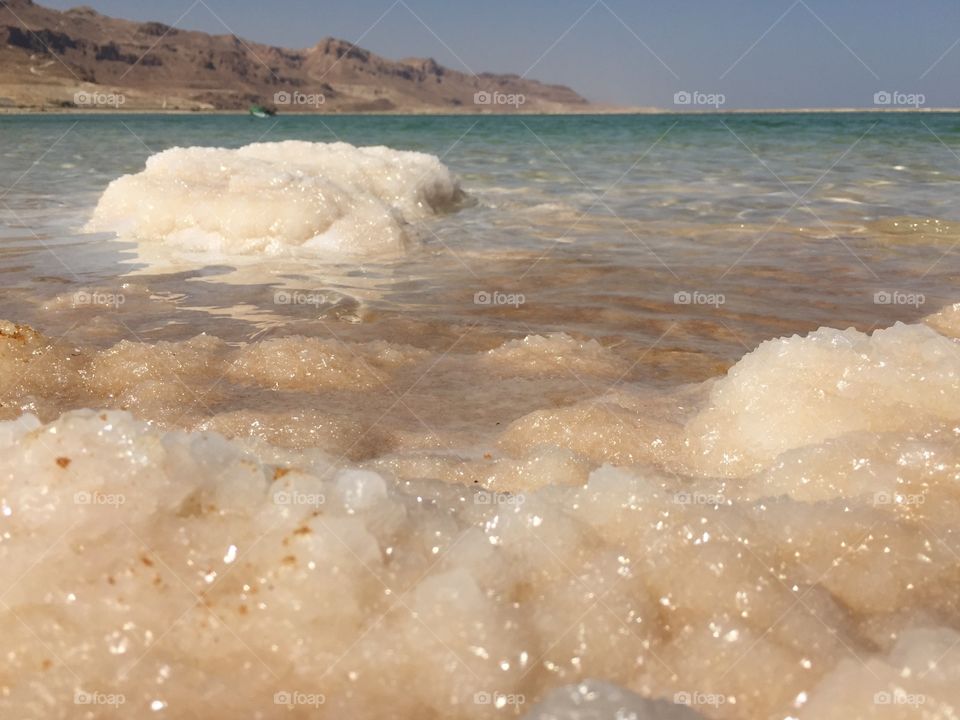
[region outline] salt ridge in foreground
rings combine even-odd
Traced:
[[[954,310],[921,325],[899,325],[870,334],[831,330],[765,342],[723,377],[701,388],[696,411],[681,424],[651,423],[628,388],[619,397],[532,412],[502,431],[500,457],[490,460],[465,448],[456,473],[418,447],[400,448],[357,465],[330,451],[281,449],[256,439],[158,428],[121,411],[74,410],[45,425],[30,414],[0,425],[0,575],[4,591],[0,617],[6,659],[0,677],[2,715],[77,718],[76,698],[122,701],[121,716],[277,717],[478,718],[523,715],[555,687],[533,717],[591,718],[578,702],[660,718],[643,698],[667,700],[670,717],[747,718],[955,718],[960,701],[960,635],[956,631],[960,553],[955,527],[960,505],[960,349]],[[132,374],[126,397],[151,396],[141,407],[161,414],[184,400],[150,384],[151,347],[127,343],[118,352],[140,353],[137,363],[116,362],[109,377]],[[0,339],[3,373],[14,378],[34,356],[32,330],[6,325]],[[240,371],[255,380],[289,356],[291,339],[240,349]],[[47,382],[35,384],[38,406],[52,409],[73,383],[91,381],[54,357]],[[542,369],[543,338],[487,353],[481,362]],[[361,388],[363,378],[321,360],[309,370]],[[114,717],[116,706],[86,703],[89,717]],[[577,688],[588,677],[622,685],[633,694],[602,686]],[[603,348],[594,347],[590,362],[604,372]]]

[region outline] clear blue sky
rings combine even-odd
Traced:
[[[337,36],[390,58],[426,56],[460,70],[526,73],[536,79],[567,84],[594,101],[633,105],[672,106],[674,93],[681,90],[724,94],[727,107],[871,107],[874,93],[881,90],[925,94],[927,106],[960,106],[960,43],[947,52],[960,38],[960,4],[955,0],[597,0],[473,0],[279,0],[203,0],[223,24],[201,2],[180,19],[195,0],[83,0],[102,13],[138,20],[157,20],[184,28],[219,33],[232,32],[257,41],[289,47],[308,47],[324,36]],[[40,0],[40,4],[63,9],[77,4],[66,0]]]

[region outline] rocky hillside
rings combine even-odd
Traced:
[[[275,107],[280,112],[555,112],[587,110],[588,102],[571,89],[508,75],[483,74],[475,76],[443,67],[431,59],[389,60],[339,39],[325,38],[309,49],[293,50],[260,44],[230,35],[215,35],[173,28],[157,22],[140,23],[108,17],[83,6],[63,12],[45,8],[27,0],[4,0],[0,7],[0,107],[125,109],[240,110],[256,103]]]

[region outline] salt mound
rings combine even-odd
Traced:
[[[234,149],[198,147],[168,149],[149,158],[143,171],[115,179],[103,193],[87,229],[114,230],[141,240],[161,241],[188,251],[230,254],[277,254],[297,249],[318,253],[361,255],[401,252],[408,242],[407,224],[427,218],[456,202],[462,194],[455,178],[435,155],[377,147],[357,147],[344,143],[283,142],[257,143]]]
[[[960,345],[925,325],[897,324],[869,335],[850,329],[844,331],[823,328],[805,337],[796,336],[767,341],[741,359],[712,389],[709,406],[687,425],[688,447],[693,465],[700,471],[725,476],[744,476],[769,466],[782,453],[859,431],[882,432],[920,432],[960,418]]]
[[[947,306],[932,314],[924,318],[924,322],[938,332],[948,337],[957,339],[960,338],[960,302]]]
[[[595,340],[580,341],[564,333],[554,333],[547,335],[528,335],[521,339],[510,340],[486,352],[484,360],[500,374],[516,373],[540,377],[556,374],[572,374],[575,378],[584,373],[610,376],[617,380],[630,369],[629,365]]]
[[[335,387],[365,389],[385,387],[388,371],[409,363],[426,353],[409,347],[395,346],[380,341],[359,345],[347,346],[341,342],[293,336],[262,341],[242,348],[228,370],[229,376],[240,381],[249,381],[283,389],[315,389],[321,387]]]
[[[31,415],[0,424],[0,637],[4,637],[4,665],[0,673],[0,716],[42,718],[196,716],[217,720],[236,717],[481,718],[522,716],[531,707],[533,719],[609,717],[620,709],[637,718],[908,717],[921,703],[930,718],[949,718],[960,701],[960,662],[955,625],[960,556],[955,534],[960,447],[914,441],[915,462],[899,470],[916,501],[900,503],[868,496],[812,504],[773,492],[756,499],[709,479],[683,479],[638,467],[602,467],[574,486],[532,483],[521,495],[432,480],[397,481],[387,474],[350,466],[319,450],[294,452],[208,433],[164,432],[123,412],[76,411],[44,426]]]

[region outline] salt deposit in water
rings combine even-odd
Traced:
[[[119,231],[123,235],[197,253],[226,255],[279,254],[296,251],[319,255],[381,255],[401,252],[411,240],[407,227],[454,205],[463,196],[457,180],[435,155],[377,147],[355,147],[346,143],[315,143],[300,141],[252,144],[236,149],[197,147],[170,149],[150,156],[143,171],[115,179],[103,193],[87,229]]]

